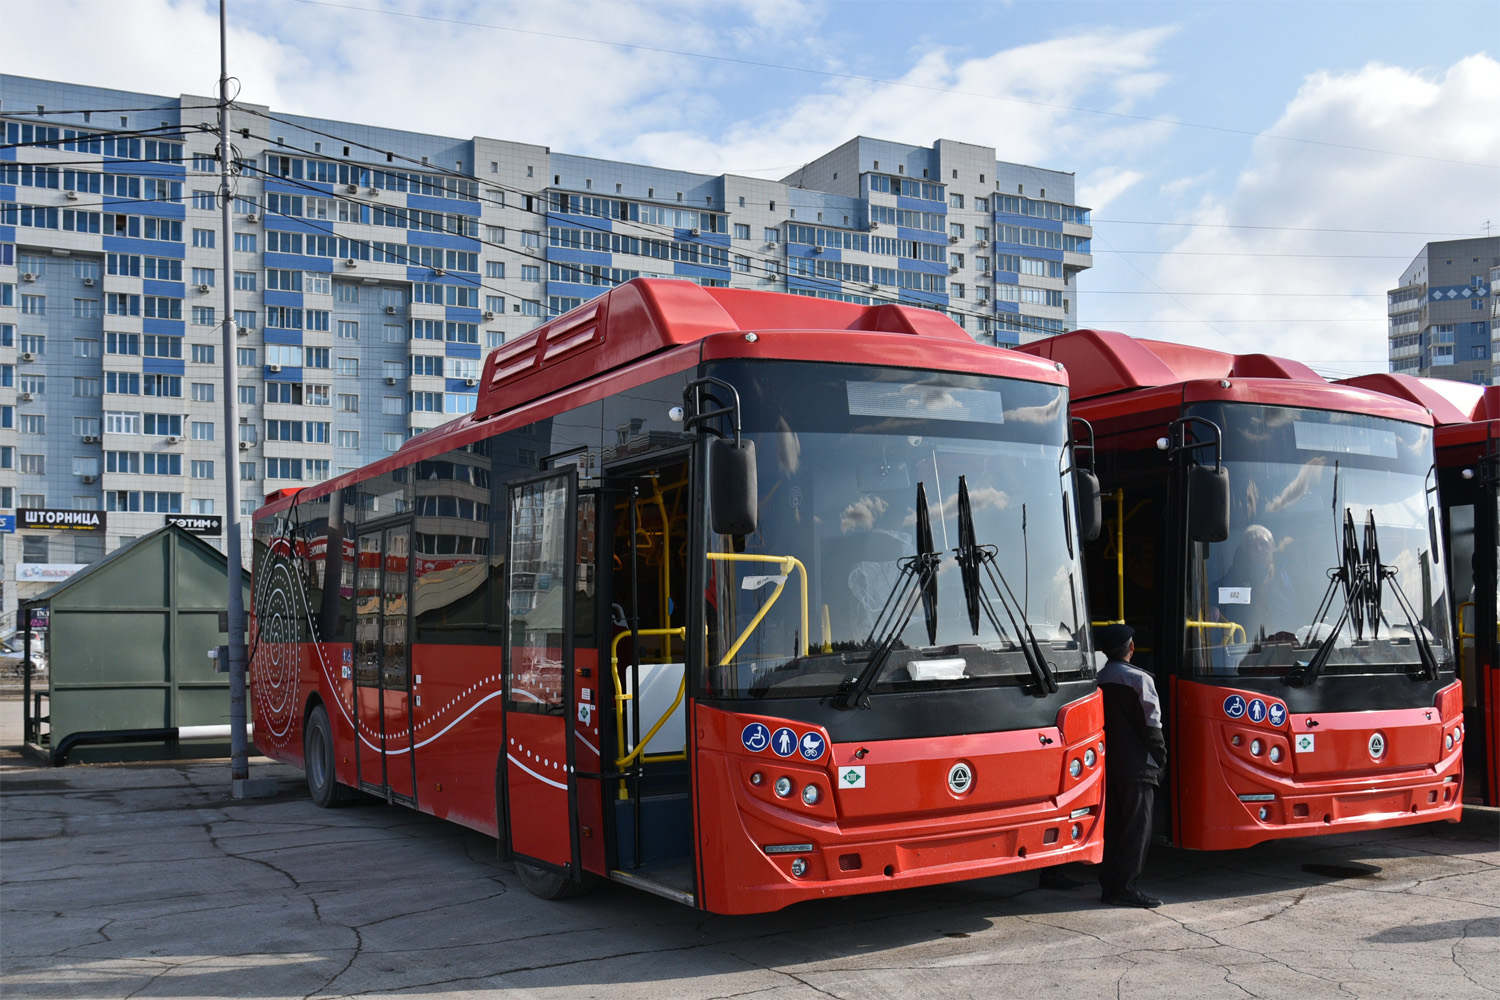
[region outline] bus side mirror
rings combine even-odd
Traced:
[[[758,501],[758,482],[754,442],[749,440],[735,441],[718,437],[709,443],[710,481],[709,485],[711,530],[718,534],[743,536],[756,532]]]
[[[1102,505],[1100,488],[1097,476],[1087,469],[1077,469],[1075,473],[1075,491],[1080,539],[1085,542],[1092,542],[1099,537],[1102,527]]]
[[[1231,507],[1228,469],[1221,467],[1195,465],[1188,468],[1188,523],[1189,537],[1195,542],[1220,542],[1228,539]]]

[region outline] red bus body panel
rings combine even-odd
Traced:
[[[1097,691],[1063,709],[1067,731],[1057,728],[860,744],[829,744],[826,733],[814,726],[698,705],[695,712],[698,745],[696,774],[701,856],[716,859],[702,870],[703,905],[719,913],[769,912],[804,899],[867,893],[1017,872],[1072,861],[1097,863],[1103,855],[1103,698]],[[821,735],[830,751],[816,763],[747,750],[739,738],[744,726],[757,722]],[[971,765],[975,782],[962,795],[949,790],[949,768],[961,761]],[[1069,761],[1091,748],[1100,756],[1074,780],[1068,773]],[[793,779],[792,794],[778,798],[773,785],[782,775]],[[809,807],[800,796],[808,784],[819,788],[819,800]],[[851,787],[849,768],[863,768],[863,787]],[[801,857],[809,867],[800,878],[791,873],[791,863]],[[764,848],[796,846],[810,849],[769,854]],[[912,815],[924,817],[919,828],[910,823]]]
[[[1172,679],[1179,801],[1193,804],[1179,816],[1181,847],[1209,850],[1236,849],[1279,838],[1364,830],[1459,818],[1461,811],[1462,747],[1444,748],[1445,735],[1454,732],[1462,717],[1455,684],[1445,690],[1434,706],[1384,711],[1289,715],[1281,727],[1226,716],[1224,700],[1237,693],[1246,699],[1274,700],[1250,691]],[[1384,751],[1374,758],[1369,746],[1378,733]],[[1253,795],[1274,796],[1270,801],[1240,799]],[[1271,762],[1273,748],[1281,759]]]

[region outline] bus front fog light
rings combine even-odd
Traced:
[[[1258,818],[1263,821],[1267,820],[1270,814],[1269,807],[1263,806],[1258,809]]]
[[[809,784],[804,787],[801,796],[804,803],[810,806],[814,805],[820,800],[820,792],[819,787],[813,784]]]
[[[785,798],[791,794],[793,787],[793,782],[789,777],[783,776],[777,779],[774,785],[775,794],[779,797]]]
[[[1250,745],[1250,751],[1253,755],[1259,757],[1262,753],[1264,748],[1262,742],[1258,739],[1254,739]]]
[[[1091,748],[1086,750],[1083,758],[1085,765],[1092,768],[1096,764],[1097,757],[1094,750]]]
[[[1070,835],[1072,840],[1076,841],[1082,836],[1082,828],[1081,824],[1075,823],[1070,826]]]
[[[807,863],[805,859],[799,857],[792,860],[790,866],[790,870],[794,877],[800,878],[804,876],[807,870]]]
[[[1082,764],[1080,760],[1076,758],[1069,763],[1069,772],[1072,777],[1076,778],[1080,776],[1082,769]]]
[[[1269,752],[1268,756],[1270,761],[1273,763],[1279,763],[1283,755],[1280,747],[1272,747]]]

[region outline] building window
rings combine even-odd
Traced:
[[[257,235],[252,233],[235,233],[233,239],[233,247],[236,252],[253,253],[257,253]]]
[[[214,391],[215,387],[213,383],[195,383],[191,384],[191,398],[195,401],[213,401],[215,397]]]
[[[198,229],[194,228],[192,232],[192,246],[200,248],[214,248],[216,245],[216,232],[211,229]]]

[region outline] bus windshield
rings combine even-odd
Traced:
[[[1416,424],[1339,412],[1239,404],[1193,406],[1189,412],[1221,426],[1232,501],[1230,534],[1225,542],[1195,545],[1198,557],[1190,563],[1187,635],[1192,671],[1201,676],[1287,675],[1330,641],[1334,647],[1319,659],[1322,674],[1418,673],[1428,652],[1438,669],[1451,669],[1451,643],[1444,569],[1435,562],[1429,529],[1431,429]],[[1345,585],[1361,579],[1361,568],[1378,564],[1380,583],[1360,593]]]
[[[937,689],[1034,684],[1041,670],[1054,679],[1078,679],[1090,670],[1077,543],[1072,537],[1072,477],[1067,446],[1066,392],[1062,387],[989,377],[837,365],[740,362],[715,366],[713,374],[738,388],[746,437],[756,446],[760,501],[757,532],[741,540],[711,534],[707,556],[708,692],[721,698],[796,698],[837,696],[857,683],[868,696]],[[975,545],[983,563],[966,587],[959,565],[961,481],[966,489]],[[934,554],[930,579],[920,570],[918,496],[924,496]]]

